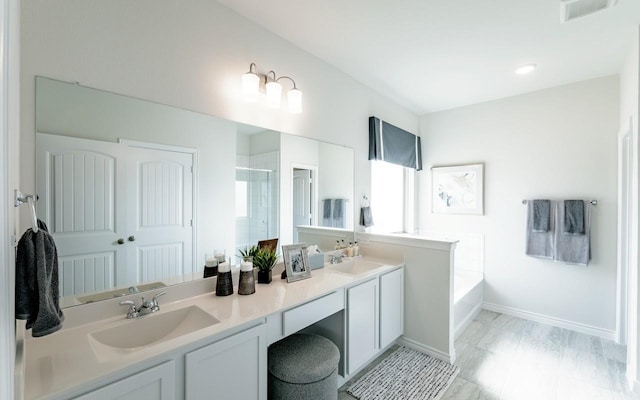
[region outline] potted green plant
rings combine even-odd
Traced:
[[[239,252],[239,256],[242,260],[246,260],[249,257],[253,257],[254,259],[256,255],[259,250],[259,248],[255,245],[254,245],[249,248],[244,247],[246,248],[244,250],[240,249]]]
[[[256,253],[253,257],[253,263],[254,267],[258,269],[258,283],[270,283],[272,280],[272,270],[275,266],[278,260],[278,256],[275,250],[264,248],[262,249],[258,249]]]

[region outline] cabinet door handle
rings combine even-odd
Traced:
[[[128,239],[128,241],[133,242],[135,241],[135,236],[131,235],[133,236],[129,236]]]
[[[125,240],[122,238],[120,238],[117,240],[117,244],[121,245],[125,243]]]

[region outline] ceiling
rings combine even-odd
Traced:
[[[217,0],[226,6],[343,71],[419,115],[618,73],[630,49],[632,36],[640,24],[640,0],[618,0],[616,7],[564,23],[560,23],[560,0],[241,0]],[[514,74],[515,67],[533,62],[539,66],[533,73],[522,76]]]

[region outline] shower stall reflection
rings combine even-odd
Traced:
[[[279,229],[279,174],[278,170],[279,156],[278,151],[250,156],[238,156],[236,171],[236,250],[256,245],[259,240],[278,237]]]

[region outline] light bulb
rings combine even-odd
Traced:
[[[297,114],[301,113],[302,109],[302,93],[299,89],[295,88],[288,91],[287,95],[288,99],[288,108],[289,112],[293,114]]]
[[[282,85],[275,81],[271,81],[266,84],[266,93],[267,105],[270,107],[276,108],[280,107],[281,99]]]
[[[535,64],[526,64],[528,65],[524,65],[516,69],[514,72],[519,75],[524,75],[533,72],[537,67],[537,65]]]
[[[259,84],[260,78],[255,73],[249,72],[242,75],[243,96],[245,101],[250,102],[255,102],[258,100],[259,88]]]

